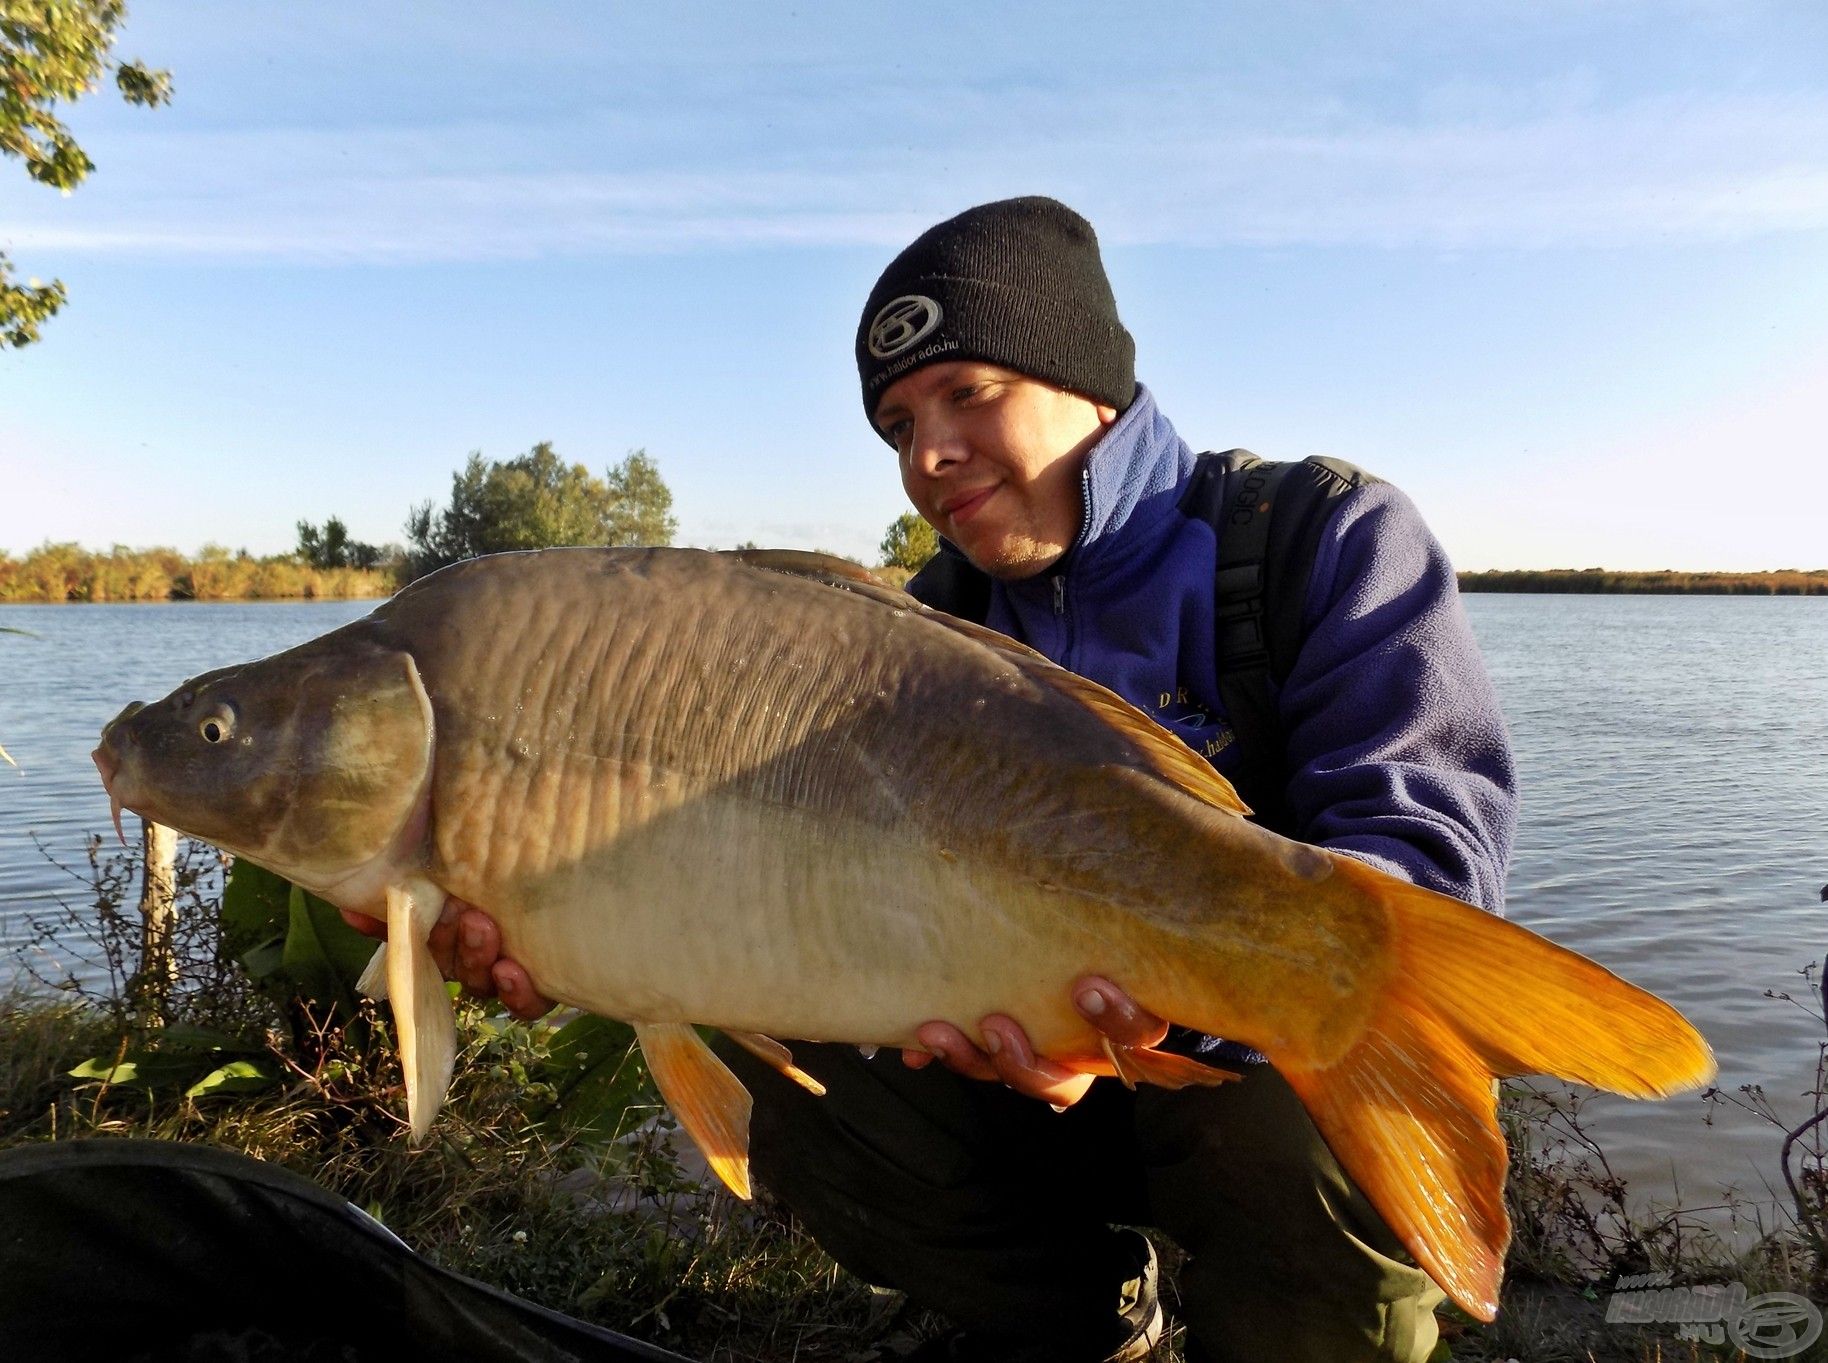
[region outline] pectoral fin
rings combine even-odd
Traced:
[[[751,1195],[748,1165],[748,1133],[752,1101],[748,1091],[687,1023],[634,1022],[635,1034],[660,1093],[705,1157],[716,1175],[738,1196],[747,1200]]]
[[[383,942],[378,945],[355,985],[357,992],[377,1002],[387,1001],[388,995],[388,977],[387,944]]]
[[[816,1096],[824,1096],[827,1090],[822,1083],[793,1064],[791,1051],[779,1041],[760,1033],[725,1030],[728,1036],[752,1055]]]
[[[427,881],[414,879],[386,891],[390,947],[385,954],[386,975],[405,1076],[411,1134],[414,1141],[424,1138],[447,1092],[454,1064],[456,1042],[453,1009],[441,975],[426,943],[443,905],[444,891]]]

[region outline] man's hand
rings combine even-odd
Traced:
[[[958,1027],[939,1021],[924,1023],[915,1032],[925,1050],[903,1050],[903,1063],[918,1069],[937,1059],[962,1076],[999,1083],[1061,1109],[1079,1101],[1089,1089],[1095,1076],[1079,1073],[1036,1056],[1023,1028],[1008,1016],[993,1014],[979,1021],[987,1049],[979,1049]],[[1084,976],[1071,986],[1075,1006],[1083,1017],[1118,1046],[1152,1048],[1167,1035],[1167,1022],[1144,1010],[1112,982],[1099,976]]]
[[[447,899],[427,942],[444,978],[458,980],[467,992],[479,998],[499,997],[511,1015],[530,1022],[550,1012],[555,1003],[538,992],[524,968],[501,955],[500,930],[486,912],[454,897]],[[358,932],[384,940],[388,934],[385,921],[343,909],[342,916]]]

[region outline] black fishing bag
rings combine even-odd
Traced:
[[[622,1363],[688,1363],[679,1355],[564,1316],[433,1265],[356,1208],[297,1174],[226,1150],[197,1145],[124,1139],[52,1142],[0,1152],[0,1357],[16,1363],[417,1363]]]

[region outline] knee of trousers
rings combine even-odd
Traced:
[[[1240,1084],[1179,1094],[1148,1094],[1138,1108],[1138,1137],[1148,1168],[1149,1195],[1159,1223],[1191,1256],[1181,1278],[1189,1329],[1198,1343],[1189,1358],[1388,1359],[1424,1358],[1433,1341],[1433,1312],[1443,1293],[1416,1265],[1330,1151],[1286,1082],[1268,1066],[1258,1066]]]
[[[796,1065],[825,1085],[825,1095],[814,1095],[721,1036],[713,1046],[751,1093],[750,1160],[757,1178],[785,1197],[810,1181],[867,1194],[891,1189],[903,1181],[940,1188],[966,1183],[974,1176],[978,1115],[961,1079],[934,1066],[915,1072],[887,1051],[867,1060],[854,1046],[797,1042],[792,1048]]]

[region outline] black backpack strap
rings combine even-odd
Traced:
[[[1344,460],[1312,456],[1291,465],[1271,520],[1265,575],[1266,607],[1265,618],[1271,675],[1279,687],[1291,673],[1303,641],[1309,582],[1321,540],[1339,499],[1357,488],[1383,481]]]
[[[1283,824],[1284,753],[1279,722],[1271,688],[1266,567],[1270,554],[1270,530],[1277,497],[1291,465],[1264,461],[1245,449],[1203,454],[1181,504],[1183,511],[1214,526],[1218,548],[1214,586],[1214,632],[1217,696],[1239,745],[1235,783],[1259,822],[1274,828]]]
[[[981,625],[988,615],[992,584],[990,576],[976,568],[956,547],[942,539],[940,551],[905,584],[905,590],[926,606]]]
[[[1201,455],[1181,505],[1184,512],[1212,524],[1218,542],[1214,598],[1216,676],[1220,702],[1240,746],[1236,785],[1262,825],[1293,835],[1286,803],[1288,757],[1274,691],[1289,674],[1301,648],[1308,582],[1321,537],[1336,499],[1372,478],[1342,461],[1315,458],[1291,464],[1264,461],[1245,449]]]

